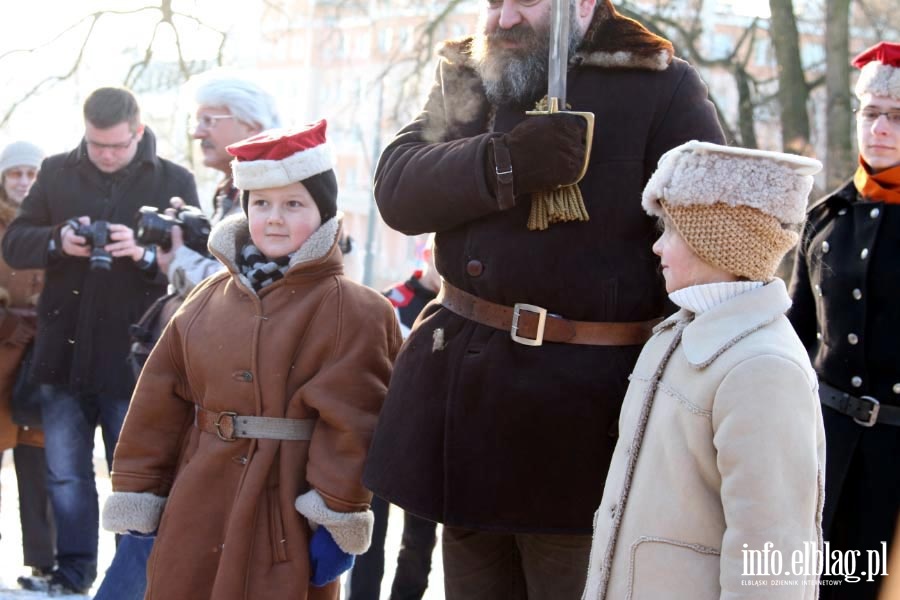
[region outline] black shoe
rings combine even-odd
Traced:
[[[25,590],[43,592],[47,592],[49,588],[49,575],[36,575],[34,574],[30,576],[21,576],[17,578],[17,584]]]
[[[48,580],[48,587],[47,592],[49,596],[84,595],[90,590],[87,588],[78,588],[70,583],[70,582],[56,570],[50,576]]]

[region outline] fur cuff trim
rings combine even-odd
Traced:
[[[168,497],[161,497],[151,493],[115,492],[105,501],[102,514],[102,524],[104,529],[118,533],[125,533],[129,531],[136,531],[142,533],[151,533],[158,528],[161,515]]]
[[[374,516],[371,510],[345,513],[334,511],[328,508],[320,494],[313,489],[295,499],[295,507],[298,512],[309,520],[312,527],[319,525],[326,527],[339,547],[346,553],[356,555],[363,554],[370,546],[374,521]]]

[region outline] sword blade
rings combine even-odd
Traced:
[[[548,80],[548,99],[557,98],[559,102],[559,110],[566,110],[566,92],[568,57],[569,27],[569,18],[570,0],[552,0],[551,13],[549,59]]]

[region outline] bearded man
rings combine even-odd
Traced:
[[[588,219],[551,224],[544,230],[528,228],[533,195],[576,181],[585,153],[583,120],[572,116],[527,116],[547,91],[550,0],[487,0],[480,23],[481,34],[443,45],[434,85],[423,112],[386,147],[377,167],[375,196],[385,222],[406,234],[436,231],[435,264],[445,283],[439,296],[425,311],[399,356],[369,456],[364,482],[376,493],[409,512],[442,523],[445,587],[448,600],[580,598],[587,570],[592,517],[600,502],[605,476],[617,436],[617,418],[630,371],[654,324],[668,309],[658,261],[651,250],[656,225],[641,211],[641,191],[664,151],[692,139],[723,143],[723,136],[704,84],[689,64],[673,56],[672,44],[617,13],[608,0],[571,0],[571,38],[567,96],[571,111],[592,111],[596,115],[589,169],[580,184]]]

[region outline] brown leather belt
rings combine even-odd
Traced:
[[[310,440],[317,419],[297,419],[250,416],[243,416],[231,411],[215,412],[196,406],[194,425],[202,431],[216,435],[223,441],[232,442],[242,438],[271,439],[303,441]]]
[[[484,300],[457,288],[444,281],[436,300],[447,309],[465,318],[499,330],[509,331],[513,341],[524,345],[539,346],[546,342],[607,346],[622,346],[643,344],[650,338],[654,326],[659,323],[660,319],[637,322],[589,322],[569,320],[549,312],[544,308],[528,304],[518,303],[511,307],[498,304]]]

